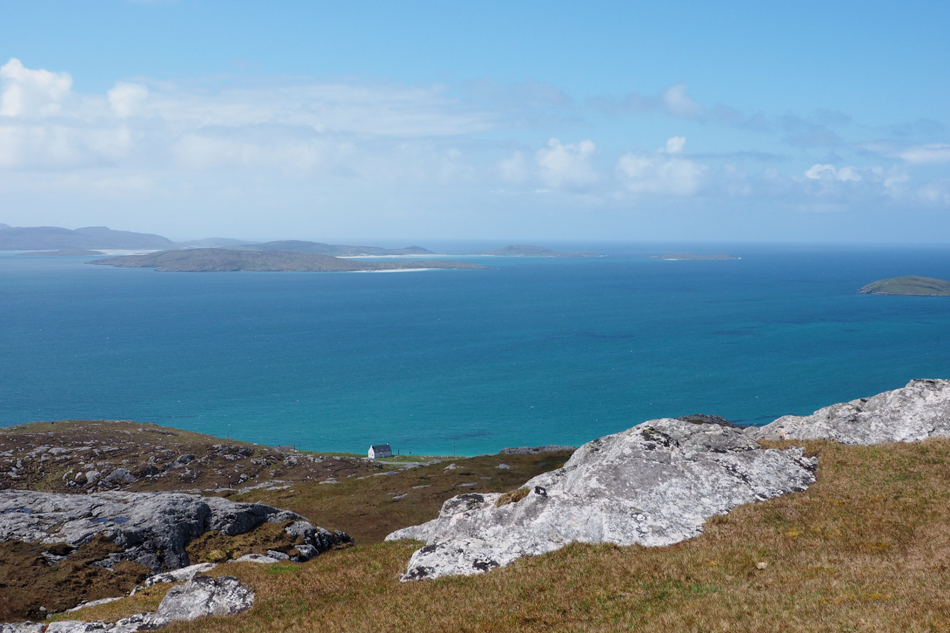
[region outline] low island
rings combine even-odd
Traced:
[[[899,296],[950,296],[950,281],[918,276],[905,276],[876,281],[861,288],[858,292],[862,294],[890,295]]]
[[[164,272],[222,272],[245,271],[274,272],[374,272],[434,269],[486,269],[486,267],[462,262],[435,260],[422,262],[418,261],[375,262],[349,260],[322,254],[284,251],[245,251],[210,248],[167,251],[150,254],[101,259],[89,262],[90,264],[132,268],[152,268]]]

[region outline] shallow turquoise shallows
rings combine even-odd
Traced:
[[[372,443],[388,442],[403,453],[472,455],[520,445],[579,444],[653,418],[705,412],[745,423],[764,423],[784,414],[805,414],[826,405],[900,387],[914,377],[950,377],[950,299],[856,295],[862,285],[887,276],[918,275],[950,279],[950,249],[726,246],[743,259],[730,261],[665,261],[648,258],[649,246],[612,247],[608,257],[594,259],[470,258],[494,268],[483,271],[432,271],[392,274],[312,273],[169,273],[90,266],[75,258],[0,256],[0,426],[56,419],[132,419],[266,444],[292,444],[305,449],[363,451]]]

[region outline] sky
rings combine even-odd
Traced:
[[[430,2],[174,0],[0,0],[0,222],[16,226],[98,226],[159,233],[180,240],[215,236],[255,239],[375,240],[704,241],[947,243],[950,231],[950,2],[873,2],[616,2],[508,1]]]

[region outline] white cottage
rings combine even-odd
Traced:
[[[376,445],[372,445],[368,451],[368,458],[371,459],[387,458],[392,457],[392,451],[390,445],[388,444]]]

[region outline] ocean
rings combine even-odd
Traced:
[[[731,252],[742,259],[726,261],[662,261],[649,255],[688,250],[684,245],[601,245],[604,258],[459,258],[493,267],[489,270],[440,270],[391,274],[313,273],[166,273],[85,265],[83,258],[0,256],[0,426],[59,419],[130,419],[258,443],[291,445],[310,450],[364,452],[370,444],[387,442],[403,454],[470,455],[495,452],[509,446],[582,443],[654,418],[711,412],[743,424],[763,424],[785,414],[806,414],[827,405],[900,387],[915,377],[950,378],[950,299],[859,295],[855,290],[877,279],[911,274],[950,279],[950,248],[738,245],[701,246],[705,252]]]

